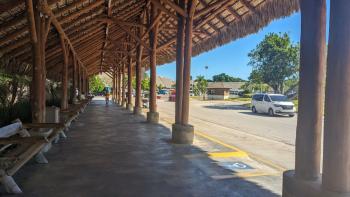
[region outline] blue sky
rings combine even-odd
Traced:
[[[258,43],[262,41],[266,34],[273,32],[287,32],[290,36],[293,42],[296,43],[300,41],[300,13],[296,13],[291,16],[273,21],[269,25],[262,29],[257,33],[249,35],[246,37],[229,43],[223,46],[202,54],[193,58],[192,57],[191,74],[194,79],[199,75],[204,75],[206,79],[211,79],[214,74],[226,73],[232,76],[247,79],[252,69],[251,67],[247,65],[249,61],[248,54]],[[175,80],[176,74],[175,62],[174,62],[157,67],[157,75],[167,77]],[[205,66],[209,67],[206,71]]]

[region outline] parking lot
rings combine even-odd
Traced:
[[[272,117],[262,114],[254,114],[240,102],[224,101],[200,101],[191,99],[190,106],[190,123],[194,125],[195,130],[206,135],[214,138],[224,143],[238,147],[256,158],[276,166],[282,170],[294,168],[294,153],[297,116],[291,118],[283,116]],[[175,102],[170,102],[165,99],[158,100],[158,107],[160,114],[161,120],[170,123],[174,121],[175,106]]]

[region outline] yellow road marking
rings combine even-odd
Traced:
[[[231,149],[240,153],[241,154],[249,155],[252,159],[259,161],[271,167],[276,169],[281,172],[288,170],[280,166],[262,158],[258,156],[251,153],[246,152],[236,147],[225,143],[218,139],[198,131],[193,132],[197,135],[198,135],[223,146],[227,148]],[[168,123],[168,124],[172,124],[171,122],[165,119],[161,119],[164,121]]]
[[[236,152],[212,152],[208,153],[209,156],[215,158],[223,158],[234,157],[239,158],[248,157],[248,155],[244,152],[238,151],[234,151]]]
[[[216,142],[216,143],[221,145],[227,148],[231,149],[235,151],[241,152],[245,152],[243,151],[238,148],[231,145],[227,144],[223,142],[218,139],[211,136],[209,136],[201,132],[197,131],[194,132],[194,133],[211,141]]]
[[[257,172],[238,172],[240,173],[236,173],[228,175],[218,175],[210,176],[214,179],[222,179],[239,178],[246,178],[262,176],[279,176],[279,174],[277,173],[273,173]]]

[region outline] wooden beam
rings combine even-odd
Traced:
[[[150,51],[152,50],[149,46],[137,36],[133,34],[130,30],[126,28],[121,24],[118,23],[118,21],[114,21],[117,26],[118,26],[123,30],[135,40],[141,44]]]
[[[186,11],[173,2],[168,0],[160,0],[169,6],[176,11],[176,12],[184,17],[187,17],[187,15]],[[154,1],[158,1],[156,0],[151,0]]]
[[[195,13],[194,19],[196,19],[211,12],[212,10],[216,9],[224,4],[226,4],[234,1],[235,2],[238,0],[220,0],[222,1],[217,1],[213,3],[208,5],[204,8],[200,10]]]
[[[237,0],[228,0],[217,9],[213,12],[211,12],[208,16],[204,18],[199,21],[198,22],[199,18],[196,22],[195,25],[196,28],[199,28],[214,18],[223,11],[229,6],[235,3],[236,3]]]
[[[121,20],[115,17],[100,17],[95,19],[97,20],[97,21],[105,23],[114,23],[116,22],[122,25],[126,26],[137,27],[141,28],[142,27],[146,27],[146,25],[144,24],[132,22]]]
[[[93,9],[103,4],[104,2],[104,0],[98,0],[93,3],[89,4],[88,6],[84,7],[80,10],[76,12],[75,12],[72,14],[62,17],[62,19],[60,18],[61,25],[62,25],[83,14],[88,12]]]
[[[160,2],[156,0],[152,0],[152,4],[158,8],[158,9],[162,11],[168,15],[172,17],[176,20],[177,20],[177,16],[174,14],[169,10],[164,7]]]
[[[37,42],[38,38],[37,40],[36,28],[34,19],[34,15],[33,4],[32,0],[26,0],[27,16],[28,16],[27,19],[28,17],[29,28],[31,39],[33,42]]]
[[[241,3],[251,11],[254,12],[255,11],[255,7],[250,4],[251,3],[246,0],[240,0]]]
[[[162,17],[162,12],[159,12],[157,16],[156,16],[154,20],[152,20],[152,22],[144,34],[142,35],[141,39],[144,39],[155,26],[156,24],[157,26],[159,22]]]

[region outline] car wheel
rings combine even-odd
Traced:
[[[268,113],[270,116],[274,116],[275,115],[273,109],[270,108],[268,112]]]
[[[252,110],[252,112],[255,113],[257,113],[257,111],[255,107],[253,105]]]
[[[294,117],[296,115],[292,114],[289,114],[289,117]]]

